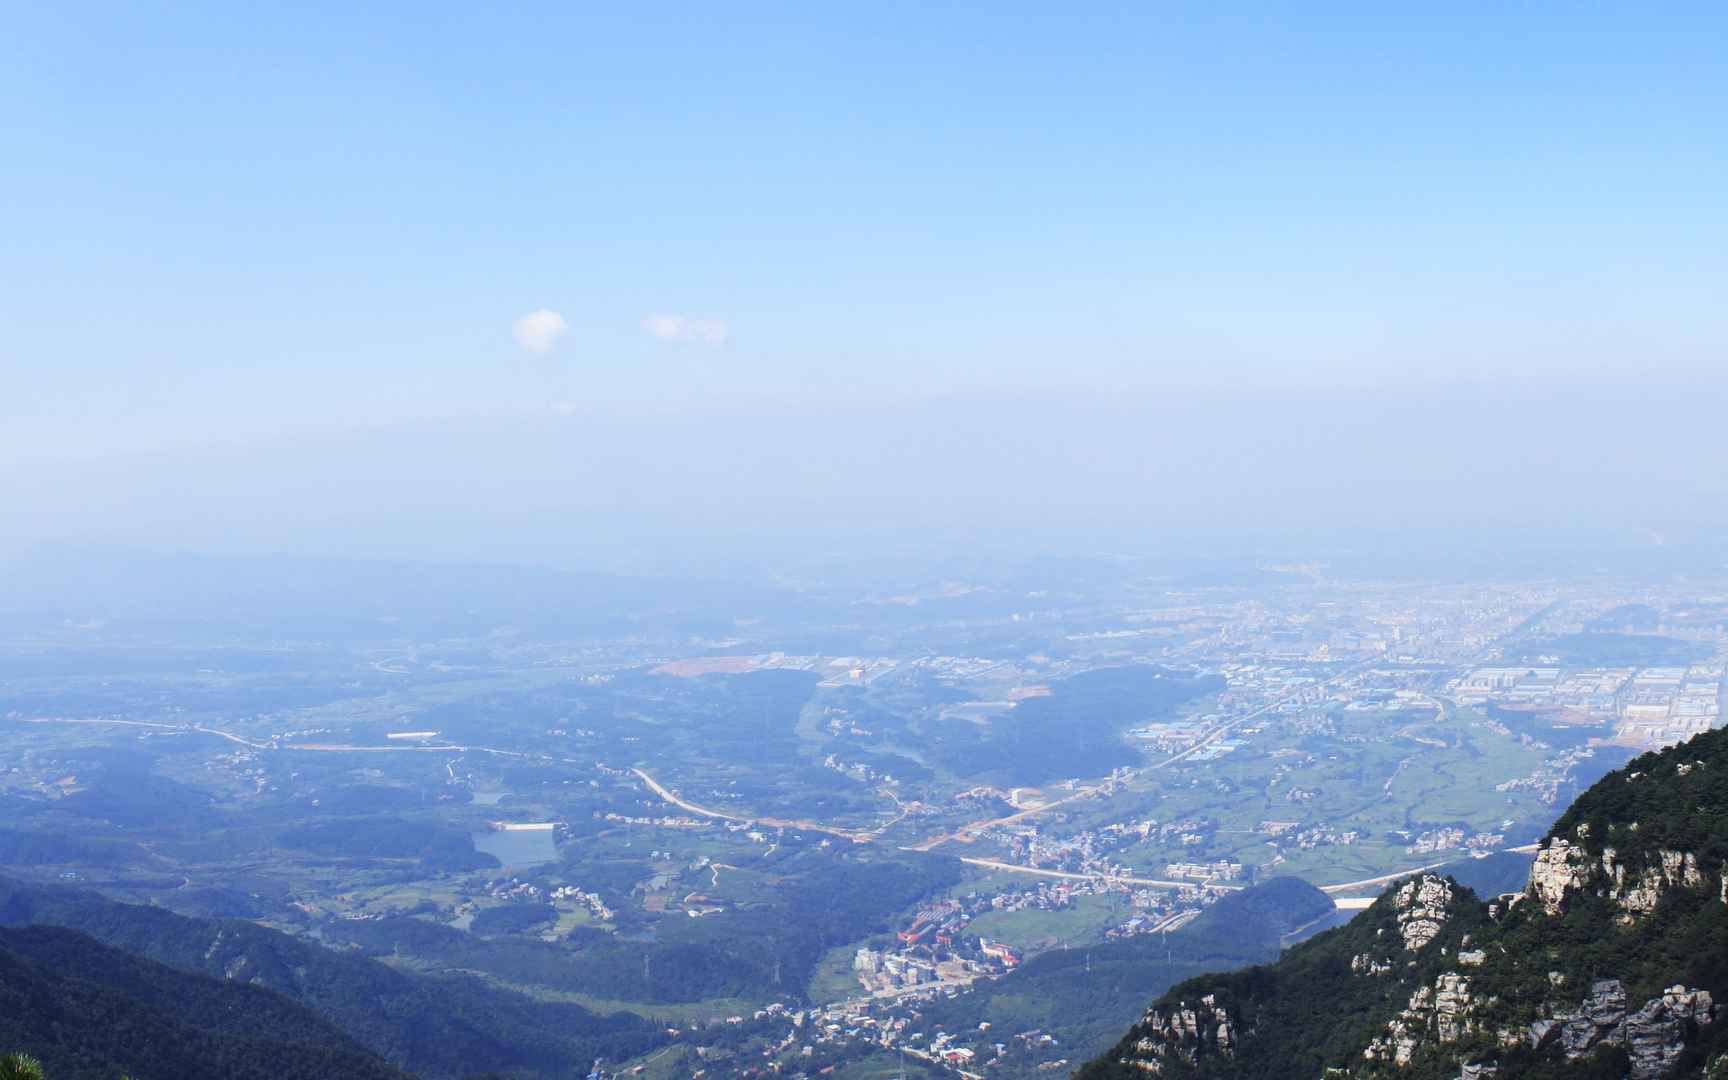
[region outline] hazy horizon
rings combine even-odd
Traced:
[[[1481,531],[1688,537],[1728,525],[1723,441],[1728,227],[1714,182],[1728,149],[1710,137],[1728,92],[1713,46],[1728,17],[1704,5],[1644,14],[1481,7],[1426,14],[1356,4],[1314,11],[1107,8],[1057,15],[1030,8],[793,11],[762,4],[719,13],[664,7],[620,11],[108,12],[25,9],[0,53],[15,153],[0,194],[16,212],[0,268],[0,549],[54,543],[612,565],[776,558],[809,547],[1091,551],[1307,533]]]
[[[0,542],[13,551],[45,543],[88,543],[173,550],[536,563],[635,570],[897,551],[950,554],[1252,551],[1294,557],[1402,537],[1413,552],[1434,552],[1448,536],[1552,548],[1706,543],[1722,527],[1728,449],[1716,435],[1717,403],[1693,387],[1643,385],[1636,400],[1624,389],[1455,387],[1423,394],[1127,402],[954,399],[816,411],[795,407],[575,415],[552,413],[351,430],[73,462],[39,462],[0,471],[0,493],[13,509]]]

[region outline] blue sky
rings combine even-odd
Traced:
[[[1724,31],[1721,5],[1090,5],[878,4],[862,5],[314,5],[13,5],[0,48],[7,240],[0,252],[0,463],[277,441],[327,432],[522,416],[882,406],[929,400],[1060,397],[1112,401],[1405,392],[1458,383],[1671,383],[1720,378],[1728,335]],[[537,310],[563,331],[521,347],[511,328]]]

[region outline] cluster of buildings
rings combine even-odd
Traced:
[[[970,919],[958,902],[951,901],[920,909],[909,926],[897,935],[903,945],[916,945],[931,941],[951,946],[956,935],[965,928]]]
[[[560,886],[551,890],[550,899],[554,902],[565,902],[587,908],[596,920],[603,922],[613,921],[616,913],[598,895],[576,886]]]
[[[1237,881],[1242,875],[1243,869],[1241,864],[1233,860],[1221,860],[1209,863],[1187,862],[1171,862],[1165,868],[1165,876],[1169,878],[1209,883]]]
[[[1104,939],[1113,941],[1140,935],[1168,932],[1182,928],[1202,913],[1201,907],[1189,907],[1167,913],[1138,913],[1119,925],[1106,929]]]
[[[837,754],[829,754],[823,761],[823,766],[863,783],[876,783],[893,784],[897,782],[894,777],[862,763],[842,761]]]
[[[1276,866],[1285,861],[1284,851],[1289,850],[1309,851],[1328,846],[1350,846],[1365,838],[1365,833],[1358,829],[1343,829],[1324,826],[1311,826],[1304,828],[1300,822],[1267,820],[1259,822],[1255,831],[1271,838],[1265,844],[1275,851],[1267,866]]]
[[[220,755],[205,765],[206,769],[226,771],[239,780],[253,784],[253,794],[262,794],[276,789],[270,781],[268,772],[264,766],[260,754],[251,750],[238,750],[228,754]]]
[[[1217,822],[1209,818],[1193,817],[1164,822],[1153,819],[1113,823],[1061,837],[1050,837],[1035,824],[1021,825],[1011,830],[998,828],[983,830],[978,836],[1000,842],[1009,857],[1022,864],[1040,868],[1105,876],[1132,876],[1134,872],[1110,859],[1109,852],[1128,844],[1199,846],[1207,842],[1217,830]]]
[[[956,993],[955,988],[931,986],[889,1002],[845,1002],[801,1012],[783,1011],[780,1018],[791,1022],[786,1035],[769,1052],[792,1051],[794,1061],[811,1058],[819,1048],[861,1045],[895,1051],[918,1061],[944,1066],[964,1078],[980,1079],[1001,1066],[1011,1052],[1045,1055],[1060,1053],[1060,1041],[1054,1036],[1038,1028],[1008,1036],[997,1035],[988,1021],[954,1031],[928,1024],[921,1007],[939,995]],[[1065,1059],[1044,1062],[1038,1068],[1050,1071],[1068,1065]]]
[[[672,815],[668,816],[643,816],[623,815],[609,811],[604,813],[596,812],[595,817],[610,823],[637,826],[685,829],[702,829],[713,825],[715,821],[687,816]]]
[[[1006,943],[967,933],[971,920],[990,912],[1057,911],[1072,909],[1080,897],[1114,893],[1127,902],[1136,913],[1110,937],[1178,927],[1196,914],[1212,896],[1201,885],[1239,879],[1243,867],[1234,861],[1187,866],[1197,884],[1191,889],[1134,889],[1099,878],[1068,881],[1043,880],[1025,889],[989,894],[975,893],[921,908],[888,946],[858,949],[852,966],[864,987],[872,993],[886,993],[940,984],[953,985],[1004,974],[1022,962],[1018,951]]]
[[[542,901],[545,897],[545,891],[538,885],[514,877],[488,882],[486,886],[487,895],[494,899],[508,903],[516,903]]]
[[[1523,791],[1535,794],[1545,805],[1554,806],[1559,800],[1562,789],[1568,784],[1575,766],[1594,755],[1594,750],[1588,746],[1563,751],[1545,760],[1527,776],[1515,778],[1496,785],[1496,791],[1503,792]]]
[[[866,991],[878,993],[946,981],[959,981],[971,974],[962,963],[947,956],[944,951],[933,946],[923,946],[895,951],[883,951],[861,948],[855,954],[853,970]]]
[[[895,992],[936,984],[965,984],[977,978],[999,976],[1021,963],[1020,954],[1008,945],[985,937],[963,935],[964,920],[949,925],[947,932],[929,935],[930,939],[908,944],[903,933],[899,947],[883,949],[859,948],[854,955],[853,970],[865,990],[876,995],[891,995]]]
[[[1719,718],[1723,691],[1724,667],[1720,663],[1682,668],[1645,668],[1632,679],[1623,693],[1618,741],[1638,746],[1660,746],[1683,740],[1714,727]]]
[[[1405,848],[1406,854],[1423,855],[1446,853],[1462,849],[1474,854],[1487,854],[1499,849],[1506,839],[1503,833],[1483,833],[1459,826],[1448,826],[1425,831],[1411,838]],[[1511,828],[1514,822],[1504,821],[1501,828]]]
[[[554,885],[545,887],[514,877],[486,882],[485,894],[494,900],[509,903],[551,902],[586,908],[597,921],[611,921],[616,914],[597,894],[572,885]]]
[[[1503,666],[1478,668],[1455,680],[1450,689],[1459,704],[1492,707],[1502,712],[1537,714],[1552,723],[1605,726],[1612,725],[1614,735],[1606,741],[1639,748],[1655,748],[1683,740],[1714,727],[1720,719],[1726,669],[1721,662],[1683,666],[1566,669],[1558,666]]]

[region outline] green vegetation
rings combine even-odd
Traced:
[[[496,868],[500,865],[495,857],[476,851],[468,831],[448,826],[395,818],[347,818],[310,824],[284,832],[280,841],[283,846],[328,855],[351,857],[414,859],[422,861],[428,870],[436,872]]]
[[[0,828],[0,865],[25,867],[47,865],[59,865],[74,861],[85,866],[111,868],[142,862],[146,856],[142,848],[133,841],[116,837],[89,837],[69,836],[62,833],[40,833]]]
[[[792,853],[775,863],[774,887],[723,911],[699,919],[671,918],[656,933],[612,936],[587,928],[575,928],[574,948],[519,938],[486,939],[419,919],[397,918],[341,924],[328,932],[377,956],[407,954],[434,968],[477,971],[508,983],[632,1002],[675,1004],[714,998],[765,999],[800,995],[828,950],[891,928],[891,918],[915,902],[960,880],[961,864],[947,857],[875,851],[860,846],[850,853]],[[513,919],[508,906],[475,918],[475,933],[493,933],[492,919]]]
[[[1014,708],[994,716],[983,726],[952,720],[933,733],[939,743],[935,752],[944,767],[959,775],[988,777],[1010,785],[1038,785],[1059,778],[1101,776],[1125,761],[1122,733],[1137,724],[1159,718],[1182,703],[1223,688],[1224,680],[1216,676],[1193,677],[1150,665],[1098,669],[1053,684],[1051,695],[1022,701]]]
[[[434,978],[399,971],[372,960],[327,949],[251,923],[186,918],[162,910],[118,903],[81,890],[26,885],[0,879],[0,925],[43,924],[73,928],[107,945],[177,970],[248,982],[284,995],[377,1056],[427,1078],[456,1077],[492,1070],[572,1071],[600,1057],[618,1060],[644,1052],[665,1041],[656,1026],[634,1016],[599,1016],[577,1005],[536,1000],[467,978]]]
[[[483,910],[476,914],[470,927],[472,933],[481,936],[519,934],[532,930],[544,928],[558,918],[558,911],[551,903],[523,903],[505,905]]]
[[[0,1045],[28,1048],[29,1058],[10,1058],[13,1075],[31,1077],[29,1059],[55,1080],[111,1080],[125,1072],[200,1080],[321,1080],[333,1076],[366,1080],[387,1080],[404,1076],[313,1013],[265,989],[181,973],[103,946],[87,936],[56,928],[0,930]]]
[[[1030,907],[1017,911],[992,911],[981,915],[970,924],[967,932],[1000,941],[1021,950],[1049,948],[1063,942],[1090,944],[1096,941],[1107,927],[1124,921],[1134,912],[1124,909],[1118,895],[1091,895],[1079,897],[1069,909],[1057,910]]]
[[[1569,891],[1558,915],[1532,895],[1507,909],[1493,909],[1456,881],[1438,937],[1417,951],[1403,950],[1392,890],[1350,923],[1293,948],[1276,964],[1190,980],[1170,990],[1157,1004],[1165,1009],[1209,995],[1229,1012],[1240,1039],[1233,1055],[1202,1052],[1194,1061],[1162,1057],[1163,1076],[1254,1078],[1320,1075],[1324,1069],[1350,1067],[1355,1076],[1394,1075],[1406,1080],[1447,1080],[1458,1075],[1460,1061],[1499,1062],[1503,1074],[1524,1078],[1621,1077],[1627,1069],[1625,1051],[1604,1045],[1594,1056],[1566,1062],[1551,1039],[1534,1048],[1523,1036],[1530,1024],[1576,1004],[1596,980],[1615,979],[1623,985],[1629,1012],[1674,986],[1706,990],[1719,1002],[1728,996],[1728,906],[1721,903],[1720,877],[1728,863],[1728,730],[1715,730],[1659,753],[1646,754],[1601,780],[1576,800],[1549,832],[1585,849],[1577,864],[1598,874],[1610,848],[1629,883],[1648,870],[1689,857],[1702,876],[1662,887],[1653,911],[1631,917],[1606,889],[1590,885]],[[1363,1050],[1409,1002],[1418,988],[1433,987],[1442,974],[1467,974],[1472,1005],[1470,1029],[1446,1045],[1427,1033],[1406,1068],[1364,1066]],[[1704,1062],[1728,1050],[1728,1025],[1687,1025],[1678,1029],[1686,1041],[1672,1075],[1695,1075]],[[1119,1062],[1147,1031],[1137,1024],[1116,1048],[1078,1074],[1085,1080],[1114,1080],[1145,1075]],[[1390,957],[1391,970],[1372,976],[1352,968],[1356,957]],[[1485,954],[1479,966],[1461,967],[1456,957],[1465,947]],[[1509,867],[1495,867],[1483,875],[1491,883],[1502,881]],[[1501,1031],[1519,1036],[1503,1043]]]

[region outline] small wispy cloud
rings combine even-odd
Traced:
[[[672,314],[652,314],[643,319],[641,324],[644,331],[654,338],[667,341],[694,343],[713,346],[722,345],[729,339],[729,327],[725,321],[711,318]]]
[[[525,314],[516,320],[513,326],[513,333],[516,341],[524,349],[532,353],[543,354],[551,352],[559,340],[568,331],[568,324],[560,313],[547,309],[541,309]]]

